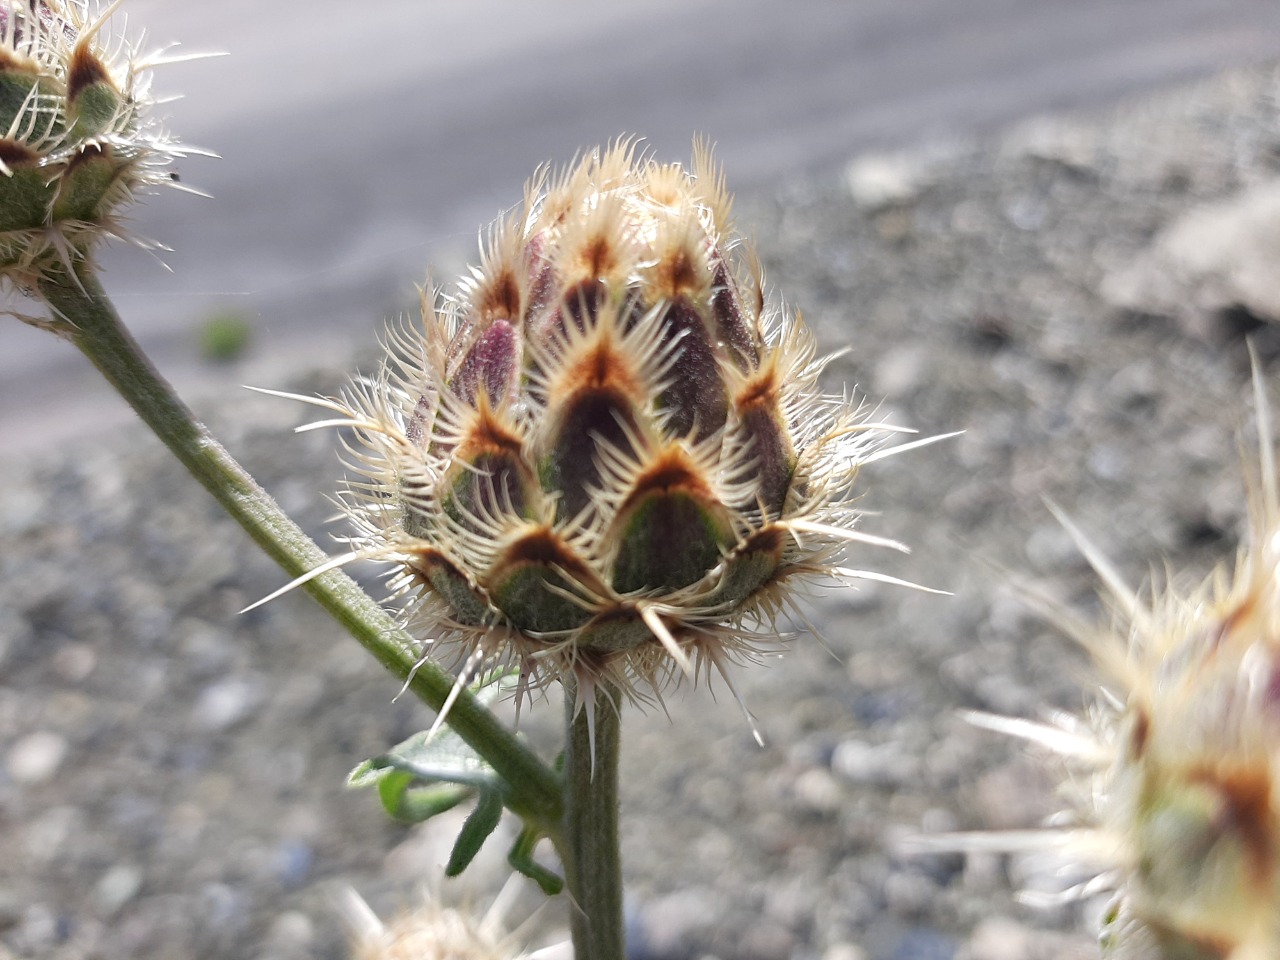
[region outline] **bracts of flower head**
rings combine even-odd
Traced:
[[[100,4],[86,0],[0,0],[0,278],[28,293],[53,270],[73,275],[101,239],[123,236],[122,210],[136,195],[156,185],[175,182],[168,165],[175,156],[204,152],[177,146],[149,114],[151,67],[180,58],[140,55],[138,45],[112,32],[109,22],[121,3]]]
[[[729,195],[705,148],[696,146],[692,170],[646,158],[625,142],[588,154],[567,173],[536,176],[520,210],[491,228],[478,265],[447,294],[424,291],[422,326],[393,333],[384,367],[326,405],[338,415],[322,425],[347,427],[349,462],[358,474],[343,499],[355,528],[351,553],[333,563],[364,557],[392,562],[392,580],[416,635],[460,651],[466,677],[482,665],[505,664],[519,671],[524,690],[571,678],[582,704],[603,684],[638,702],[653,699],[678,678],[704,676],[774,645],[805,584],[891,577],[844,565],[848,547],[902,547],[858,528],[859,469],[874,459],[927,441],[883,447],[889,428],[847,396],[822,393],[814,339],[799,318],[765,301],[759,267],[731,229]]]

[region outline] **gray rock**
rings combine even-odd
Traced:
[[[1280,276],[1274,266],[1280,259],[1280,178],[1250,186],[1227,198],[1200,205],[1181,215],[1161,231],[1149,249],[1127,265],[1117,265],[1106,277],[1100,290],[1113,305],[1134,311],[1188,317],[1188,308],[1209,314],[1241,306],[1254,316],[1280,322]]]

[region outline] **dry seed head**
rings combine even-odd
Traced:
[[[151,60],[140,58],[137,47],[111,32],[107,22],[121,2],[102,4],[92,0],[0,0],[0,277],[27,291],[53,266],[70,267],[88,257],[99,239],[122,236],[120,209],[139,191],[172,180],[166,166],[181,151],[148,115]]]
[[[603,683],[645,701],[682,675],[708,674],[774,643],[799,586],[815,582],[884,577],[839,565],[849,544],[897,545],[854,530],[859,513],[850,500],[859,467],[890,429],[869,422],[859,404],[820,392],[817,381],[824,364],[800,319],[763,302],[761,280],[728,223],[729,199],[705,149],[696,148],[693,173],[640,156],[625,142],[588,155],[561,176],[540,175],[529,185],[523,210],[494,227],[480,261],[449,296],[424,294],[423,329],[393,333],[389,358],[374,378],[358,381],[340,401],[325,401],[354,431],[347,448],[359,478],[344,499],[357,531],[352,556],[388,560],[412,627],[429,642],[456,644],[469,669],[494,661],[517,667],[526,690],[572,676],[585,703]]]
[[[1088,717],[1054,726],[988,718],[987,724],[1052,747],[1078,763],[1087,785],[1077,812],[1084,825],[1066,848],[1106,871],[1098,878],[1117,893],[1101,939],[1108,960],[1273,960],[1280,955],[1280,510],[1269,420],[1259,373],[1254,373],[1263,466],[1251,492],[1250,538],[1232,568],[1222,567],[1190,594],[1167,588],[1146,603],[1127,589],[1098,552],[1071,529],[1113,595],[1118,618],[1111,629],[1099,631],[1061,617],[1104,671],[1106,688]]]

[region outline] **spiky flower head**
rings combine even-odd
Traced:
[[[170,180],[165,168],[177,148],[148,116],[150,67],[123,38],[109,36],[107,22],[120,1],[104,6],[90,0],[0,0],[0,277],[28,290],[52,267],[70,267],[86,258],[101,238],[121,235],[120,208],[142,188]]]
[[[1103,955],[1110,960],[1273,960],[1280,955],[1280,502],[1266,401],[1256,374],[1259,433],[1262,441],[1262,475],[1251,491],[1250,538],[1231,568],[1221,568],[1189,594],[1169,586],[1148,602],[1129,590],[1099,552],[1067,524],[1108,586],[1118,612],[1116,625],[1102,632],[1058,614],[1104,670],[1106,685],[1089,717],[1050,725],[988,717],[988,725],[1040,742],[1076,760],[1086,775],[1079,829],[1058,836],[1069,853],[1106,870],[1094,885],[1113,887],[1116,895],[1102,932]]]
[[[759,273],[729,225],[730,199],[705,150],[697,147],[691,172],[641,156],[626,142],[588,155],[562,176],[536,176],[519,211],[492,227],[479,264],[446,296],[423,292],[423,328],[398,334],[384,368],[330,404],[355,431],[350,450],[363,479],[352,484],[346,503],[358,529],[352,555],[390,559],[419,636],[460,643],[470,667],[497,660],[519,669],[525,687],[571,676],[585,701],[603,684],[640,699],[661,691],[672,678],[717,670],[778,636],[776,621],[801,583],[833,578],[893,579],[840,566],[839,556],[851,541],[894,545],[853,529],[859,513],[849,501],[859,470],[885,431],[845,396],[820,393],[814,339],[798,318],[765,303]]]

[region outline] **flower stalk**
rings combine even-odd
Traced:
[[[80,349],[161,440],[267,554],[291,577],[300,577],[326,562],[327,556],[196,419],[155,370],[119,318],[92,269],[81,265],[74,273],[61,266],[48,269],[40,279],[37,291],[55,311],[57,330]],[[387,669],[433,709],[440,710],[454,687],[453,679],[431,663],[417,664],[412,642],[391,616],[341,570],[332,570],[308,580],[303,588]],[[561,804],[559,778],[491,713],[464,691],[456,691],[448,716],[448,723],[505,778],[512,788],[511,805],[518,813],[550,826],[559,822]]]
[[[576,957],[597,960],[623,960],[625,952],[621,866],[618,826],[618,767],[620,751],[620,695],[616,691],[597,688],[594,710],[580,708],[576,692],[570,683],[566,684],[565,795],[565,847],[563,851],[569,891],[572,898],[571,931]]]

